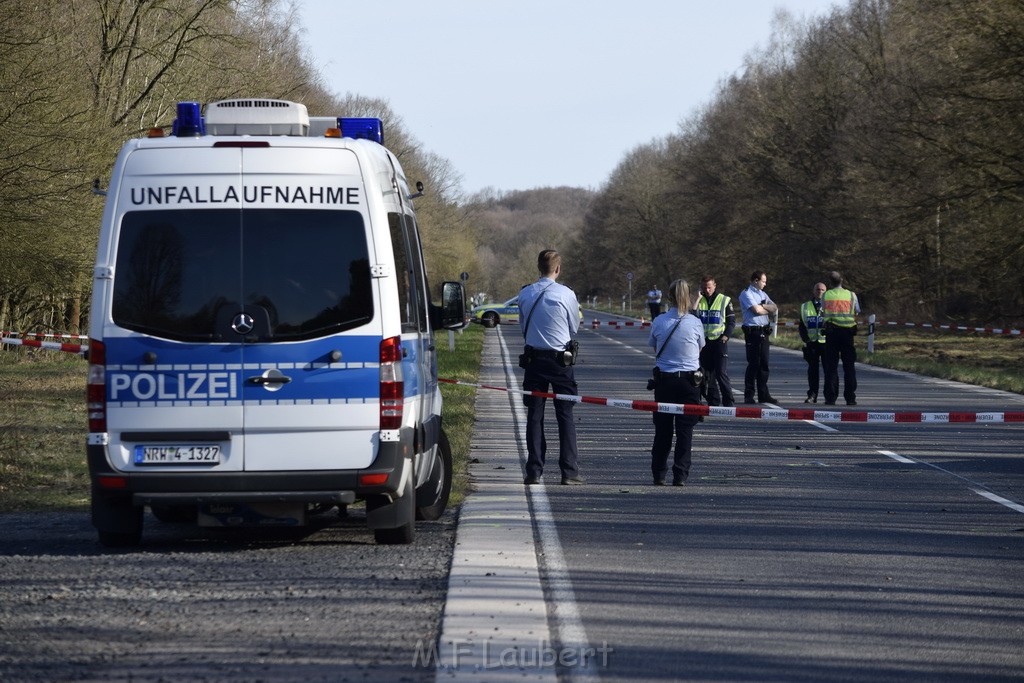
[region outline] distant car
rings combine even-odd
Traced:
[[[489,303],[474,307],[471,311],[472,321],[481,323],[486,327],[495,327],[500,324],[519,324],[519,314],[518,297],[514,297],[503,303]]]
[[[487,327],[495,327],[500,324],[516,324],[520,323],[518,297],[514,297],[503,303],[490,303],[474,307],[471,311],[472,321],[480,323]],[[579,311],[579,320],[583,319],[582,307]]]

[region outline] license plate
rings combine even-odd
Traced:
[[[134,452],[134,465],[214,465],[221,463],[221,447],[217,445],[162,445],[158,446],[136,445]]]

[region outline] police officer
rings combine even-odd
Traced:
[[[834,405],[838,397],[839,389],[838,364],[842,360],[844,379],[844,395],[847,405],[856,405],[856,395],[857,383],[855,366],[856,356],[854,340],[857,330],[856,315],[860,313],[859,301],[855,293],[842,287],[842,275],[837,271],[832,271],[828,278],[830,287],[823,295],[823,321],[825,336],[824,391],[826,405]]]
[[[739,296],[743,319],[742,327],[745,339],[747,365],[745,375],[744,402],[750,404],[755,403],[755,386],[759,403],[777,403],[770,394],[767,385],[769,374],[769,338],[771,329],[769,316],[778,312],[778,307],[763,290],[767,281],[766,273],[762,271],[754,271],[751,276],[750,284]]]
[[[670,309],[652,322],[649,344],[656,349],[655,383],[654,392],[656,402],[697,405],[700,399],[699,379],[700,351],[705,343],[703,327],[699,319],[690,313],[691,303],[688,282],[680,279],[670,285],[668,293]],[[699,417],[670,413],[654,412],[653,417],[655,432],[651,453],[651,463],[654,485],[665,485],[668,456],[672,448],[673,433],[676,441],[672,470],[674,486],[683,486],[687,481],[691,464],[693,428]]]
[[[700,354],[700,362],[705,374],[706,394],[709,405],[735,406],[734,399],[728,374],[728,340],[732,335],[735,324],[735,315],[730,297],[716,291],[716,281],[712,275],[704,275],[701,282],[701,294],[698,300],[696,313],[702,322],[705,335],[706,343]]]
[[[521,329],[525,339],[525,348],[521,363],[525,370],[523,391],[578,395],[572,364],[576,359],[566,351],[580,325],[578,300],[571,289],[555,282],[560,274],[561,258],[557,250],[547,249],[540,252],[538,259],[539,280],[523,288],[519,295]],[[527,411],[526,435],[528,455],[524,483],[530,485],[540,484],[546,455],[544,420],[545,398],[528,395],[523,398]],[[572,401],[555,399],[554,404],[559,436],[559,462],[562,485],[584,484],[578,473],[578,455]]]
[[[649,309],[650,316],[652,321],[661,313],[661,306],[662,292],[655,284],[647,294],[647,302]]]
[[[812,287],[812,299],[803,303],[800,312],[799,334],[804,343],[803,356],[808,365],[808,391],[805,403],[817,403],[819,383],[819,366],[823,361],[825,340],[822,317],[822,297],[826,289],[825,283],[818,282]]]

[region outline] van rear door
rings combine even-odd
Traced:
[[[106,359],[108,459],[119,470],[151,470],[156,469],[238,471],[244,468],[242,398],[241,393],[242,345],[223,334],[232,322],[225,317],[228,302],[241,300],[239,250],[242,213],[239,202],[231,200],[240,185],[241,149],[174,149],[157,145],[134,149],[127,155],[115,197],[115,238],[104,243],[109,251],[100,255],[97,277],[114,280],[112,286],[104,288],[103,308],[92,313],[105,318],[102,337]]]
[[[242,312],[252,316],[253,331],[244,336],[241,390],[244,402],[246,471],[360,469],[370,466],[377,454],[379,442],[380,347],[382,331],[377,281],[370,272],[375,262],[365,190],[356,155],[344,147],[277,146],[243,150],[243,177],[247,195],[242,215]]]

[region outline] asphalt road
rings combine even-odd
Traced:
[[[584,404],[575,407],[584,487],[558,487],[556,465],[545,486],[564,560],[581,626],[590,645],[612,648],[611,654],[588,672],[559,669],[561,676],[618,681],[1024,681],[1024,424],[874,424],[710,418],[696,427],[690,484],[682,488],[650,486],[649,451],[653,433],[650,413]],[[858,365],[858,411],[1003,411],[1024,409],[1024,397]],[[645,385],[653,361],[645,329],[584,326],[577,376],[581,396],[649,400]],[[773,348],[769,388],[782,407],[805,407],[806,367],[799,353]],[[730,346],[730,373],[739,400],[745,363],[741,340]],[[509,346],[519,345],[517,334],[504,330]],[[556,443],[553,414],[548,421],[550,443]]]

